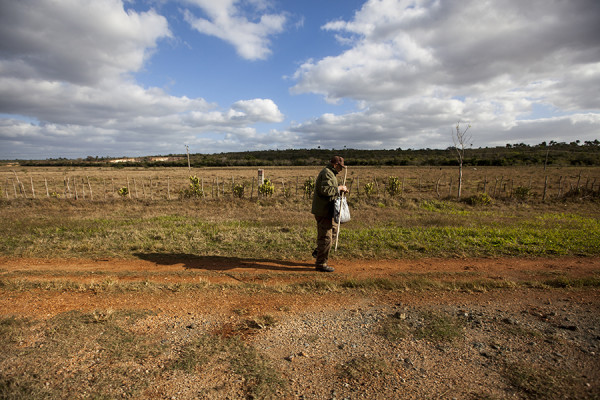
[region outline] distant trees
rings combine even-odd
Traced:
[[[341,150],[311,149],[270,150],[208,154],[190,154],[190,164],[192,168],[211,167],[248,166],[323,166],[333,155],[341,154],[350,166],[460,166],[461,162],[463,166],[503,166],[520,165],[577,166],[600,166],[600,140],[582,141],[577,140],[570,143],[551,141],[535,145],[520,143],[494,147],[476,148],[470,147],[470,128],[462,128],[457,123],[459,130],[452,128],[452,134],[456,141],[455,145],[444,149],[404,149],[370,150],[345,149]],[[84,166],[121,168],[134,167],[188,167],[186,154],[170,154],[167,161],[157,160],[153,156],[139,157],[131,161],[117,163],[111,162],[112,158],[90,156],[78,159],[52,158],[44,160],[6,160],[10,163],[16,162],[23,166]],[[457,133],[466,135],[461,146]],[[470,151],[463,152],[468,146]],[[462,150],[460,156],[457,150]]]

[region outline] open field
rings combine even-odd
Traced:
[[[304,168],[266,169],[266,176],[277,185],[274,196],[257,198],[256,187],[241,199],[233,197],[230,187],[241,182],[251,188],[256,169],[199,169],[191,172],[205,180],[205,198],[179,198],[190,171],[186,169],[1,169],[2,193],[0,213],[0,399],[49,398],[245,399],[250,398],[314,399],[406,398],[475,399],[600,399],[600,205],[598,197],[599,168],[547,170],[520,168],[492,168],[466,171],[466,198],[485,188],[490,202],[468,202],[455,200],[455,169],[351,168],[347,179],[356,179],[349,201],[353,220],[342,226],[338,253],[332,254],[333,275],[314,272],[310,255],[316,233],[308,199],[303,197],[301,184],[319,169]],[[382,187],[389,175],[405,179],[402,194],[390,196]],[[367,196],[361,186],[378,178],[380,191]],[[122,197],[110,188],[128,184],[131,196]],[[71,185],[65,193],[65,176]],[[548,194],[542,202],[544,183]]]
[[[129,198],[149,200],[178,199],[181,191],[189,186],[189,175],[195,175],[200,179],[206,199],[233,198],[232,189],[236,184],[243,185],[245,197],[257,198],[257,168],[246,167],[234,168],[202,168],[189,170],[185,168],[119,168],[12,167],[0,166],[0,186],[3,198],[7,199],[58,196],[64,198],[107,200],[119,198],[118,189],[129,187]],[[538,199],[560,197],[576,189],[584,189],[590,192],[600,191],[600,167],[547,167],[490,167],[465,168],[463,180],[463,198],[484,192],[495,198],[513,198],[518,188],[528,188],[527,194]],[[347,176],[347,183],[351,190],[351,197],[365,196],[364,185],[374,183],[374,195],[384,197],[386,193],[384,188],[390,176],[397,177],[401,184],[401,195],[408,198],[436,199],[456,196],[458,192],[458,167],[350,167]],[[275,197],[283,197],[285,188],[289,197],[303,197],[303,183],[310,178],[315,178],[320,169],[312,167],[270,167],[263,170],[266,176],[275,186]]]

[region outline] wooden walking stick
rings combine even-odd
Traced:
[[[341,226],[341,222],[338,222],[336,234],[336,240],[334,252],[335,250],[337,253],[338,242],[339,238],[339,234]],[[345,185],[347,173],[347,167],[344,167],[345,171],[343,183],[344,187]],[[344,194],[346,193],[342,192],[341,197],[343,200]]]

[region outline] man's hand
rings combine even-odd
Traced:
[[[345,185],[342,185],[338,186],[338,191],[341,193],[348,193],[348,190],[346,186]]]

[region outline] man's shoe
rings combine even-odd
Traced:
[[[323,265],[318,265],[316,266],[316,270],[322,272],[334,272],[334,268],[329,266],[326,264],[321,264]]]
[[[316,249],[312,252],[312,256],[313,258],[317,258],[318,254],[318,249]]]

